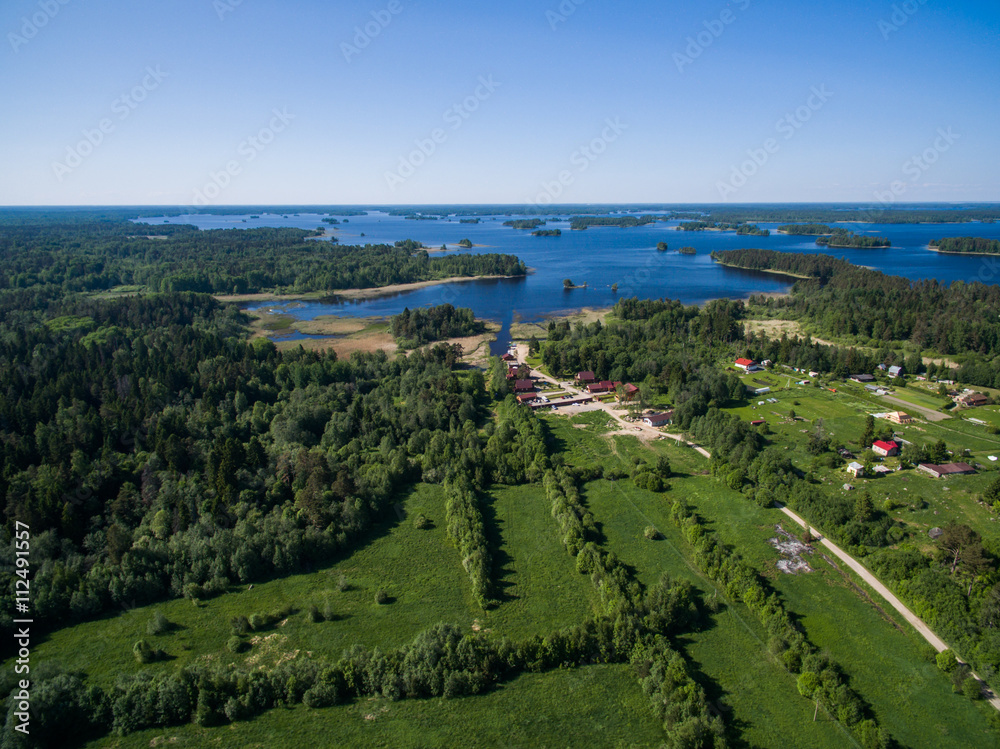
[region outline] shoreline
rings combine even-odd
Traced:
[[[370,288],[312,291],[295,294],[278,294],[271,292],[261,292],[252,294],[232,295],[212,295],[217,300],[224,303],[245,303],[275,301],[314,301],[333,296],[344,297],[350,299],[362,299],[413,290],[441,284],[483,280],[493,280],[523,278],[521,276],[487,275],[485,276],[463,276],[421,281]]]
[[[990,257],[1000,257],[1000,253],[978,252],[950,251],[941,250],[937,248],[929,245],[925,248],[930,251],[942,254],[962,256],[963,255],[983,256]]]
[[[723,262],[715,259],[714,262],[721,266],[754,272],[759,272],[788,277],[803,280],[814,280],[815,277],[791,273],[792,272],[779,271],[771,269],[754,269]],[[764,292],[755,292],[759,294]]]

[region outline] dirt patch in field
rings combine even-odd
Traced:
[[[813,571],[804,557],[813,554],[812,547],[802,542],[783,529],[780,523],[774,527],[777,535],[768,541],[779,553],[783,557],[776,564],[778,570],[787,574],[809,573]]]

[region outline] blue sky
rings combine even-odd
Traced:
[[[1000,201],[1000,8],[996,2],[868,2],[778,3],[761,0],[640,2],[597,0],[471,2],[415,0],[143,0],[5,0],[0,9],[0,204],[306,204],[534,202]]]

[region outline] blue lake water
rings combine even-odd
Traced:
[[[680,232],[675,221],[625,229],[610,227],[571,231],[567,220],[549,220],[543,229],[563,229],[562,237],[532,237],[530,232],[503,226],[503,221],[531,217],[509,216],[484,217],[478,224],[461,224],[457,218],[419,221],[372,211],[364,216],[337,217],[342,223],[332,230],[342,245],[389,243],[409,237],[429,247],[454,244],[466,237],[479,246],[462,252],[500,252],[518,255],[533,271],[526,278],[470,281],[433,286],[361,300],[298,303],[286,311],[301,320],[321,315],[388,316],[409,308],[447,303],[473,309],[476,315],[504,325],[494,351],[506,348],[508,327],[513,320],[534,321],[588,307],[610,307],[619,297],[672,298],[693,305],[717,298],[743,298],[753,293],[785,291],[789,281],[773,275],[727,268],[715,264],[708,255],[716,249],[761,248],[790,252],[825,253],[892,274],[914,279],[1000,283],[1000,258],[968,255],[945,255],[926,249],[932,238],[969,235],[1000,239],[1000,224],[921,224],[915,225],[841,224],[856,232],[889,237],[893,247],[880,250],[821,249],[810,238],[776,234],[777,224],[759,223],[773,232],[770,237],[737,236],[734,232]],[[324,214],[266,214],[220,216],[203,214],[142,219],[149,224],[191,224],[201,229],[274,227],[321,228]],[[697,256],[681,255],[675,251],[682,246],[696,247]],[[562,289],[565,278],[587,288]],[[659,252],[654,248],[660,241],[669,243],[669,252]],[[617,294],[610,289],[617,282]]]

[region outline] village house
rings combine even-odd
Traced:
[[[529,379],[519,379],[514,382],[514,389],[515,393],[533,392],[535,388],[535,384],[533,380]]]
[[[631,401],[639,394],[639,388],[631,383],[626,383],[623,387],[623,391],[620,400],[625,401]]]
[[[847,467],[846,471],[856,478],[864,476],[864,468],[860,463],[856,462],[851,462]]]
[[[938,465],[926,463],[921,463],[917,468],[936,478],[940,478],[952,475],[966,475],[975,473],[975,468],[968,464],[964,463],[950,463]]]
[[[507,353],[501,356],[501,360],[505,362],[512,362],[516,361],[516,356],[510,353]]]
[[[598,382],[593,382],[587,386],[587,390],[592,394],[614,392],[621,382],[603,381]]]
[[[913,418],[904,412],[897,411],[886,414],[887,419],[894,423],[903,425],[904,424],[910,424]]]
[[[872,375],[868,374],[854,374],[849,379],[855,382],[862,383],[860,384],[874,382],[876,378]]]
[[[964,407],[977,407],[986,405],[989,399],[982,393],[973,392],[960,395],[954,399],[956,403]]]
[[[743,358],[737,358],[735,362],[735,367],[746,372],[750,372],[759,371],[760,367],[754,360]]]
[[[671,410],[666,412],[650,414],[644,417],[641,421],[645,424],[652,427],[661,427],[671,424],[674,411]]]
[[[874,453],[883,457],[891,457],[899,454],[899,445],[894,441],[885,441],[879,440],[872,443],[872,448],[871,448]]]
[[[888,368],[888,376],[891,378],[895,378],[904,376],[905,372],[903,366],[899,365],[895,365]]]
[[[518,401],[525,404],[533,402],[538,396],[534,393],[522,393],[517,396]]]
[[[576,382],[582,384],[586,384],[594,382],[596,379],[595,375],[593,371],[581,371],[576,374],[574,378]]]

